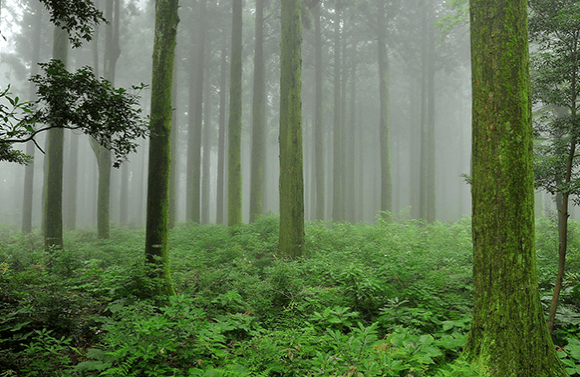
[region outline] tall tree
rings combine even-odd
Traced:
[[[207,18],[206,14],[207,4],[207,0],[201,0],[198,12],[199,21],[197,30],[196,28],[197,40],[196,48],[192,48],[192,53],[191,57],[192,63],[191,71],[194,78],[190,89],[189,118],[190,121],[188,133],[188,149],[187,200],[187,220],[200,223],[201,219],[201,165],[202,123],[204,78],[206,49],[205,47],[207,35],[206,28]]]
[[[342,109],[341,86],[341,76],[342,72],[341,61],[341,15],[342,0],[336,0],[334,23],[334,117],[333,152],[333,195],[332,218],[335,222],[343,219],[343,189],[342,185],[343,159],[342,146],[343,142],[342,133]]]
[[[97,159],[98,168],[97,219],[97,230],[98,238],[103,239],[108,239],[110,231],[110,195],[112,159],[110,150],[102,146],[92,137],[91,146]],[[105,11],[106,18],[112,21],[107,25],[105,34],[104,77],[110,82],[114,84],[116,72],[116,64],[121,52],[119,45],[120,13],[120,0],[107,0]]]
[[[568,0],[559,2],[556,8],[552,1],[540,0],[530,0],[529,4],[531,17],[529,22],[531,38],[537,43],[537,50],[532,57],[533,76],[532,83],[534,104],[542,105],[542,111],[535,124],[535,134],[538,141],[536,145],[536,160],[535,169],[536,185],[556,195],[557,208],[558,212],[559,250],[558,272],[547,322],[550,332],[552,331],[565,271],[568,236],[569,201],[572,197],[578,203],[580,195],[580,186],[577,173],[580,162],[576,151],[580,148],[580,129],[578,125],[578,119],[580,91],[580,42],[577,38],[580,34],[580,7],[577,1]]]
[[[34,178],[34,160],[25,167],[24,190],[22,220],[22,233],[30,233],[32,229],[33,196]],[[34,19],[32,37],[31,76],[38,74],[38,64],[36,64],[40,59],[40,49],[42,30],[42,6],[39,2],[35,2],[34,13]],[[35,149],[34,142],[30,141],[26,147],[26,154],[34,157]],[[29,97],[32,101],[35,97],[35,87],[33,83],[30,83],[29,92]]]
[[[47,160],[45,183],[45,232],[44,236],[45,240],[45,248],[49,250],[63,247],[63,221],[62,203],[64,139],[64,128],[53,128],[48,131],[46,156]],[[56,25],[54,31],[53,58],[59,60],[66,66],[68,54],[68,32]]]
[[[265,92],[265,81],[264,44],[264,10],[265,0],[256,0],[255,25],[255,45],[254,68],[253,100],[252,111],[252,143],[250,189],[250,221],[255,221],[258,216],[263,214],[262,192],[264,130],[263,123]]]
[[[288,257],[298,257],[304,254],[305,239],[304,230],[303,164],[302,143],[301,76],[301,47],[302,43],[301,14],[301,0],[284,0],[281,7],[281,23],[282,27],[281,46],[280,111],[280,131],[279,135],[280,155],[280,228],[278,249]]]
[[[322,36],[321,13],[321,2],[317,0],[313,8],[313,12],[315,35],[315,97],[314,138],[315,160],[315,171],[316,177],[315,182],[316,198],[315,202],[316,210],[316,220],[324,220],[325,216],[325,192],[324,149],[323,98],[323,75],[324,71],[322,61]]]
[[[177,221],[177,207],[179,174],[177,157],[178,157],[179,130],[178,127],[177,114],[173,113],[172,117],[171,134],[171,163],[170,172],[169,195],[169,208],[168,212],[169,216],[169,228],[173,229]],[[177,70],[177,60],[175,58],[172,87],[172,105],[173,109],[177,109],[177,93],[178,89]]]
[[[224,201],[225,192],[224,188],[225,162],[225,150],[226,128],[226,114],[227,92],[226,88],[227,72],[227,40],[225,33],[222,44],[220,68],[220,104],[218,125],[219,129],[218,142],[218,151],[216,195],[216,223],[220,224],[224,223]]]
[[[385,4],[385,0],[377,0],[377,33],[379,77],[380,113],[379,126],[381,177],[381,190],[380,211],[392,211],[392,190],[391,167],[390,144],[389,104],[388,81],[388,60],[386,46],[386,19],[385,15],[386,9]]]
[[[228,226],[233,226],[242,223],[242,185],[241,162],[241,134],[242,112],[242,0],[232,0],[233,8],[232,25],[232,29],[230,90],[230,103],[228,129]]]
[[[151,126],[148,177],[146,240],[145,254],[147,263],[161,267],[156,269],[158,276],[164,278],[165,283],[161,289],[161,294],[174,294],[169,267],[168,252],[168,216],[169,194],[170,154],[170,142],[172,111],[172,83],[177,27],[179,21],[178,12],[178,0],[156,0],[155,7],[155,28],[153,54],[151,97]]]
[[[534,244],[534,185],[530,90],[528,53],[527,0],[471,0],[470,5],[473,109],[472,180],[472,211],[474,296],[473,319],[464,352],[483,376],[567,376],[556,352],[547,328],[539,297]]]

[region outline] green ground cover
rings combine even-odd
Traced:
[[[438,223],[427,225],[413,221],[380,221],[376,224],[306,223],[307,258],[286,261],[277,253],[278,217],[269,215],[252,224],[239,226],[233,233],[221,226],[182,225],[172,231],[170,240],[171,266],[177,297],[150,299],[158,283],[149,277],[143,262],[144,230],[125,228],[112,229],[111,240],[98,240],[94,230],[79,230],[66,234],[65,250],[45,254],[40,234],[21,235],[4,226],[0,230],[0,376],[365,376],[476,376],[460,357],[470,324],[471,296],[471,235],[469,219],[450,224]],[[568,270],[554,339],[572,376],[580,370],[580,224],[571,222]],[[557,234],[555,221],[545,217],[537,222],[538,275],[546,309],[550,299],[557,265]]]

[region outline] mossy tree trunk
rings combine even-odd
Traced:
[[[156,276],[164,278],[165,282],[160,294],[174,294],[169,267],[168,254],[168,217],[169,195],[170,153],[170,142],[172,111],[172,83],[177,26],[179,21],[178,14],[178,0],[156,0],[155,17],[155,29],[153,55],[151,97],[151,114],[148,180],[146,234],[146,242],[145,255],[148,263],[159,266],[154,271],[158,271]]]
[[[242,223],[242,186],[241,163],[241,135],[242,113],[242,0],[232,0],[233,4],[232,35],[231,64],[230,87],[230,108],[228,128],[228,226],[233,226]]]
[[[255,27],[255,45],[254,68],[253,100],[252,113],[252,143],[250,189],[250,222],[255,221],[259,216],[263,214],[262,189],[263,165],[263,157],[264,131],[263,122],[265,94],[265,70],[263,44],[264,44],[264,33],[263,29],[264,19],[264,8],[265,0],[256,0]]]
[[[280,131],[279,135],[280,155],[280,179],[279,183],[280,199],[280,228],[278,249],[286,256],[294,258],[304,255],[304,212],[303,179],[302,130],[301,91],[301,47],[302,43],[301,18],[301,0],[284,0],[281,7],[281,60],[280,97]]]
[[[48,252],[54,248],[63,248],[63,213],[62,209],[63,179],[64,128],[54,128],[47,131],[47,137],[45,190],[45,226],[44,230],[45,242],[45,248]],[[56,25],[54,32],[53,58],[60,60],[66,65],[68,54],[68,33]]]
[[[528,63],[527,0],[472,0],[470,4],[473,104],[473,154],[472,211],[474,295],[473,321],[464,353],[484,376],[568,376],[557,355],[546,325],[539,298],[534,245],[534,188],[530,88]]]

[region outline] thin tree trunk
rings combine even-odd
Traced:
[[[315,180],[316,194],[316,198],[315,202],[316,210],[316,220],[325,220],[325,182],[324,159],[324,126],[322,117],[323,115],[323,76],[322,53],[322,32],[320,11],[321,7],[319,2],[313,10],[315,28],[315,111],[314,130],[315,166],[316,182]]]
[[[23,206],[22,225],[22,233],[30,233],[32,230],[33,193],[34,183],[34,160],[25,167]],[[31,68],[30,75],[33,76],[38,73],[38,65],[37,63],[40,59],[40,47],[42,31],[42,6],[40,2],[36,2],[34,18],[34,22],[32,36],[32,49]],[[34,158],[36,148],[34,142],[28,142],[26,146],[26,154]],[[34,84],[30,82],[29,89],[29,97],[32,102],[36,97],[36,88]]]
[[[233,4],[232,39],[231,62],[230,95],[230,112],[228,128],[228,226],[233,226],[242,223],[242,186],[241,163],[241,143],[242,109],[242,0],[232,0]]]
[[[206,83],[206,89],[204,109],[203,140],[202,178],[201,185],[201,224],[208,224],[210,221],[210,172],[211,150],[211,131],[212,129],[211,124],[212,110],[210,85]]]
[[[263,133],[263,108],[265,100],[265,70],[263,46],[264,40],[263,30],[264,14],[264,6],[265,0],[257,0],[256,4],[255,25],[255,46],[254,69],[253,106],[252,107],[252,135],[250,191],[250,222],[255,221],[259,216],[263,214],[262,189],[263,165],[263,144],[264,140]]]
[[[390,137],[389,110],[388,75],[388,60],[386,48],[386,41],[385,30],[386,26],[384,1],[377,0],[378,10],[377,14],[378,32],[378,52],[379,76],[380,110],[379,137],[380,141],[381,187],[381,196],[380,207],[381,211],[392,212],[392,190],[391,167]]]
[[[169,229],[173,229],[175,227],[177,219],[177,210],[179,175],[178,162],[179,139],[178,118],[175,110],[172,116],[171,137],[171,160],[169,190],[169,208],[168,212],[169,220]],[[178,79],[177,76],[177,58],[174,67],[172,89],[172,108],[176,110],[177,106]]]
[[[340,26],[341,20],[340,13],[341,5],[340,0],[337,0],[335,10],[334,53],[334,123],[333,150],[333,197],[332,218],[335,222],[343,219],[342,203],[343,201],[342,184],[342,159],[343,157],[341,148],[342,144],[342,111],[341,106],[342,102],[341,97],[341,74],[342,70],[341,65],[341,30]]]
[[[227,92],[226,88],[227,64],[227,40],[224,34],[224,41],[222,45],[220,69],[220,103],[219,118],[218,153],[216,195],[216,224],[224,224],[224,212],[225,190],[224,186],[225,164],[225,149],[226,127],[226,114]]]

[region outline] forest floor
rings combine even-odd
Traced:
[[[152,297],[159,284],[144,267],[144,233],[143,229],[113,228],[110,240],[98,240],[94,230],[81,229],[66,234],[65,249],[44,253],[42,237],[37,233],[22,235],[5,226],[0,226],[0,377],[13,376],[330,376],[476,376],[460,356],[469,328],[473,285],[471,275],[472,248],[469,218],[451,224],[437,223],[428,225],[415,221],[379,221],[375,224],[360,224],[311,222],[306,225],[307,257],[289,262],[277,254],[278,217],[267,215],[255,223],[240,226],[232,235],[224,225],[182,225],[170,232],[170,258],[176,297]],[[554,340],[571,375],[580,371],[580,223],[571,222],[567,271]],[[554,219],[544,218],[537,220],[538,275],[543,305],[548,308],[557,268],[557,227]]]

